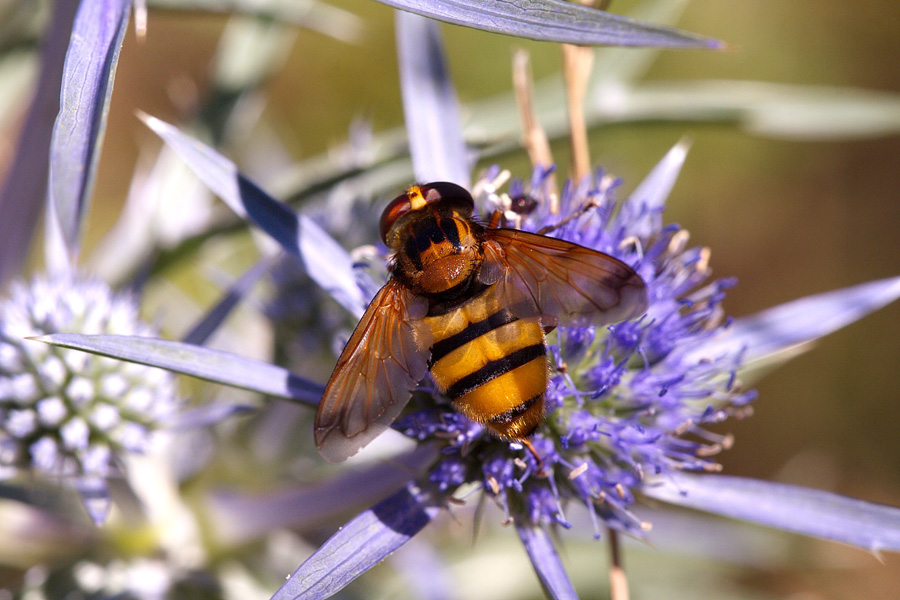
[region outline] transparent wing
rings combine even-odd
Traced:
[[[561,325],[580,326],[609,324],[637,317],[645,312],[648,306],[647,289],[641,277],[630,267],[614,257],[565,241],[536,234],[512,229],[485,229],[485,259],[481,276],[485,283],[496,283],[499,295],[519,318],[539,315],[544,325]]]
[[[413,295],[392,279],[376,294],[341,354],[318,408],[315,421],[315,442],[321,454],[330,462],[341,462],[354,454],[386,429],[407,403],[416,384],[426,374],[430,331],[421,320],[427,308],[425,301]]]

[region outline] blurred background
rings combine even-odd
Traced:
[[[797,298],[900,274],[900,135],[895,131],[850,138],[800,139],[758,134],[736,122],[657,121],[609,124],[591,129],[592,161],[623,178],[629,192],[674,143],[688,135],[694,142],[666,215],[690,231],[694,242],[711,247],[714,274],[737,277],[740,285],[729,292],[725,307],[734,316],[750,314]],[[815,348],[759,381],[753,418],[723,423],[718,430],[735,434],[735,446],[721,457],[725,473],[814,487],[900,507],[900,392],[897,380],[900,352],[900,305],[894,304],[824,339]],[[663,51],[646,76],[646,82],[713,80],[747,80],[807,86],[834,86],[900,94],[900,3],[869,0],[851,3],[838,0],[692,0],[677,26],[728,42],[729,51]],[[258,89],[255,127],[263,127],[286,151],[278,157],[255,155],[248,148],[224,150],[262,183],[268,160],[282,164],[320,155],[346,141],[352,124],[366,118],[376,132],[403,125],[391,9],[377,3],[333,0],[332,4],[360,16],[363,27],[357,40],[346,42],[312,31],[273,24],[272,36],[283,36],[288,50]],[[176,124],[189,121],[209,100],[214,75],[210,67],[229,15],[150,7],[147,37],[139,40],[130,28],[122,51],[90,222],[90,239],[96,240],[115,221],[143,148],[160,144],[134,115],[138,109]],[[747,568],[727,574],[737,590],[713,587],[708,597],[893,598],[900,596],[900,556],[886,555],[883,563],[860,550],[790,538],[790,561],[784,567]],[[522,46],[530,52],[536,79],[559,70],[560,50],[553,44],[531,42],[444,25],[447,52],[460,99],[465,105],[511,89],[511,53]],[[655,560],[652,548],[634,546],[634,569],[630,570],[635,597],[672,597],[664,586],[674,575]],[[528,175],[528,161],[519,152],[499,159],[518,176]],[[553,151],[563,173],[569,160],[566,144],[556,143]],[[626,15],[635,2],[615,0],[611,9]],[[689,570],[701,577],[712,566],[690,563]],[[376,230],[359,234],[374,241]]]

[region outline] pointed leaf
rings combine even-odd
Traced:
[[[396,19],[397,42],[404,112],[415,176],[419,182],[450,181],[469,188],[470,162],[467,157],[460,119],[458,102],[444,57],[443,42],[437,22],[407,12],[397,11]]]
[[[50,147],[49,200],[55,205],[61,230],[70,254],[74,257],[77,253],[82,224],[89,202],[100,151],[119,53],[130,13],[131,0],[96,0],[82,2],[76,16],[71,39],[65,62],[60,101],[60,110],[54,126]]]
[[[796,300],[748,317],[737,319],[722,335],[711,339],[703,345],[690,351],[687,356],[687,360],[718,357],[726,354],[744,351],[744,364],[760,360],[791,347],[813,341],[837,330],[900,298],[900,276],[872,282]]]
[[[880,550],[900,551],[900,508],[866,502],[818,490],[745,478],[674,472],[643,487],[643,493],[652,498],[675,505],[692,508],[802,534],[846,543],[876,552]]]
[[[450,23],[487,31],[538,40],[587,45],[645,46],[708,48],[723,48],[719,41],[678,30],[641,22],[562,0],[507,0],[500,2],[492,0],[378,0],[396,8]]]
[[[75,268],[75,256],[73,252],[78,250],[69,245],[62,227],[62,223],[55,203],[51,201],[46,204],[44,235],[44,267],[47,274],[56,279],[69,279]]]
[[[691,142],[682,140],[672,148],[631,193],[623,207],[621,221],[628,224],[629,232],[633,235],[648,239],[653,232],[661,231],[662,225],[662,212],[669,194],[674,186],[686,158]]]
[[[558,600],[569,599],[577,600],[578,596],[567,574],[549,534],[543,528],[527,523],[520,523],[517,519],[516,529],[534,568],[548,597]]]
[[[271,600],[282,600],[295,599],[314,600],[330,596],[343,588],[360,575],[381,561],[419,532],[438,514],[440,506],[437,499],[410,483],[407,487],[357,516],[339,530],[296,570]]]
[[[109,335],[53,334],[32,339],[57,346],[85,351],[100,355],[162,368],[213,382],[249,390],[267,395],[290,399],[314,406],[318,404],[325,387],[299,377],[282,368],[227,352],[166,340],[133,336]]]
[[[365,303],[352,268],[353,262],[349,254],[320,227],[308,218],[298,215],[286,205],[273,198],[239,172],[233,163],[210,147],[182,133],[172,126],[151,116],[142,114],[141,119],[180,155],[202,181],[238,215],[255,223],[274,239],[289,253],[301,259],[311,277],[357,318],[364,312]]]
[[[613,84],[620,86],[636,80],[647,72],[660,53],[660,47],[643,49],[615,47],[595,48],[594,61],[589,79],[593,86]],[[657,23],[663,25],[673,25],[679,20],[689,0],[645,0],[628,9],[628,16],[640,21]]]
[[[309,276],[356,318],[361,318],[369,299],[364,298],[353,271],[353,261],[350,255],[323,229],[312,220],[302,215],[299,218],[299,252]]]
[[[40,214],[46,203],[50,142],[55,118],[59,111],[59,101],[63,67],[77,7],[75,2],[54,3],[52,20],[45,37],[38,82],[23,128],[9,164],[0,196],[0,256],[0,285],[17,273],[27,255]]]

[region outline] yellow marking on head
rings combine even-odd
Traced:
[[[423,209],[427,203],[421,188],[418,186],[411,186],[407,191],[407,195],[412,210],[415,211]]]

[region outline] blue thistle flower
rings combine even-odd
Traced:
[[[513,181],[505,194],[500,187],[509,175],[493,168],[473,187],[482,216],[499,209],[511,223],[605,252],[629,264],[643,277],[649,291],[649,309],[641,318],[601,328],[559,327],[548,336],[551,377],[546,396],[546,418],[531,439],[540,461],[516,443],[501,441],[456,411],[430,384],[421,385],[393,428],[420,443],[420,456],[427,460],[431,449],[438,447],[423,475],[352,520],[304,562],[274,598],[328,597],[418,533],[445,506],[461,501],[454,494],[473,485],[500,507],[514,525],[539,576],[554,598],[573,593],[548,532],[572,527],[565,513],[572,503],[586,506],[597,538],[607,529],[643,538],[652,526],[633,513],[633,505],[643,496],[737,516],[787,529],[863,544],[895,547],[894,535],[858,526],[863,512],[875,511],[887,520],[900,518],[891,507],[878,507],[801,488],[777,489],[771,484],[717,476],[704,480],[690,478],[685,472],[718,472],[715,456],[731,445],[731,437],[713,432],[709,427],[731,417],[745,417],[757,393],[742,386],[739,374],[776,349],[818,337],[898,297],[898,280],[888,280],[797,302],[737,323],[726,317],[721,303],[735,280],[711,278],[709,249],[690,246],[687,231],[661,220],[665,197],[684,157],[685,146],[676,146],[642,185],[623,203],[615,198],[620,182],[600,171],[576,185],[568,182],[557,200],[548,194],[547,169],[536,169],[530,181]],[[759,501],[772,491],[796,500],[798,510],[765,511]],[[800,309],[819,314],[828,324],[787,326],[783,316]],[[837,525],[823,529],[824,516],[843,510],[847,516]],[[838,305],[852,304],[851,313],[838,315]],[[730,489],[739,488],[744,496],[736,500]]]
[[[687,475],[687,471],[718,471],[712,457],[732,441],[707,429],[729,416],[745,416],[754,395],[740,386],[741,372],[787,360],[787,350],[817,339],[900,297],[900,278],[877,281],[796,301],[734,322],[724,317],[721,299],[734,280],[710,280],[709,250],[689,247],[687,233],[662,221],[663,205],[687,153],[684,145],[677,145],[623,203],[614,199],[618,181],[603,174],[566,187],[557,202],[542,186],[547,170],[537,170],[530,183],[514,182],[506,196],[500,192],[506,175],[492,169],[473,190],[482,211],[503,210],[510,221],[532,230],[555,226],[548,234],[575,240],[628,261],[646,280],[650,298],[649,312],[641,318],[600,329],[559,328],[550,339],[551,378],[546,397],[547,418],[533,440],[542,465],[521,449],[495,439],[456,411],[427,382],[420,386],[394,428],[420,443],[410,456],[395,456],[388,465],[373,465],[334,484],[348,492],[303,490],[287,493],[296,502],[286,502],[281,495],[221,500],[218,507],[235,526],[232,537],[245,540],[275,526],[308,524],[309,515],[333,514],[362,498],[384,498],[348,522],[299,567],[274,598],[320,598],[329,597],[411,539],[446,507],[459,501],[455,494],[476,486],[505,510],[543,583],[555,598],[575,595],[548,530],[569,524],[565,511],[573,502],[587,505],[597,534],[606,527],[642,537],[649,526],[632,514],[632,505],[642,496],[873,549],[900,548],[898,510],[807,489],[716,475]],[[361,315],[365,296],[358,275],[385,272],[376,252],[363,253],[375,269],[352,257],[306,217],[292,212],[240,175],[233,163],[153,118],[147,123],[202,173],[235,211],[248,216],[306,264],[309,275],[352,314]],[[250,377],[216,372],[213,379],[306,402],[314,386],[266,386]],[[272,367],[241,359],[245,367],[276,374]],[[188,358],[176,365],[185,372],[195,372]]]
[[[56,347],[26,339],[47,334],[76,331],[92,334],[152,335],[156,330],[140,320],[135,296],[115,292],[100,280],[36,277],[29,282],[14,282],[7,298],[0,301],[0,464],[10,477],[26,472],[73,482],[80,491],[93,518],[102,522],[109,507],[105,480],[122,475],[122,456],[128,452],[142,453],[150,449],[158,427],[174,417],[179,405],[173,375],[166,371]]]
[[[871,548],[900,548],[898,511],[805,489],[719,476],[685,476],[685,471],[717,471],[712,455],[729,446],[731,438],[708,431],[708,426],[728,417],[746,415],[753,393],[742,389],[738,375],[785,349],[821,337],[900,297],[900,279],[880,281],[803,300],[733,322],[723,317],[722,299],[732,280],[710,280],[709,250],[689,247],[687,232],[662,222],[663,205],[687,152],[679,144],[624,203],[614,201],[618,181],[601,173],[566,186],[558,199],[547,190],[548,169],[536,169],[529,181],[513,182],[505,197],[501,191],[506,176],[495,167],[473,188],[483,214],[500,208],[512,225],[535,231],[551,225],[550,235],[575,241],[621,258],[645,277],[650,295],[650,311],[640,319],[601,329],[559,328],[550,340],[552,376],[545,399],[548,417],[533,440],[542,465],[521,449],[488,436],[481,427],[450,409],[449,403],[425,383],[414,394],[407,411],[393,427],[420,443],[411,456],[394,457],[401,466],[377,465],[333,482],[349,492],[305,490],[282,497],[220,499],[219,509],[232,515],[236,538],[245,539],[271,527],[308,524],[311,515],[332,514],[363,496],[384,498],[348,522],[299,567],[274,598],[320,598],[332,595],[415,536],[447,506],[460,500],[454,495],[475,485],[502,507],[516,530],[543,585],[552,597],[575,597],[550,536],[551,529],[570,525],[565,512],[572,503],[586,504],[598,534],[604,527],[642,536],[648,526],[630,512],[639,495]],[[377,253],[365,253],[374,268],[367,271],[305,215],[297,215],[241,175],[233,163],[156,119],[146,118],[147,124],[170,144],[236,213],[256,223],[305,264],[308,275],[357,318],[374,288],[359,285],[360,275],[384,272]],[[464,146],[446,141],[460,131],[444,117],[454,110],[443,64],[436,60],[412,69],[426,79],[409,98],[434,105],[427,111],[408,111],[407,122],[411,131],[430,131],[429,118],[442,134],[414,138],[431,141],[427,151],[412,149],[417,179],[465,181],[468,173]],[[431,35],[404,22],[404,39],[426,39]],[[388,495],[386,470],[404,482],[400,490]],[[422,44],[400,55],[422,58]],[[281,395],[306,402],[309,397],[286,390]],[[242,386],[260,390],[264,387],[244,376]],[[230,374],[218,374],[217,381],[235,383]],[[774,507],[769,494],[784,500]]]
[[[742,364],[740,352],[714,357],[685,359],[683,350],[696,347],[726,325],[721,304],[731,280],[709,281],[709,250],[686,246],[687,233],[676,225],[662,227],[651,206],[630,201],[620,206],[614,195],[620,182],[598,171],[595,179],[565,184],[554,214],[544,181],[551,171],[538,168],[529,182],[512,182],[509,194],[499,192],[498,181],[506,175],[494,170],[474,185],[482,216],[498,210],[524,230],[541,232],[616,256],[637,270],[648,286],[650,301],[648,313],[639,319],[602,328],[560,327],[548,337],[551,373],[545,422],[532,439],[542,464],[516,444],[500,441],[452,409],[446,398],[418,394],[409,413],[395,423],[395,428],[419,442],[436,441],[443,448],[427,479],[441,494],[451,493],[464,483],[480,483],[487,494],[514,519],[536,525],[567,524],[563,509],[569,501],[582,502],[592,513],[600,536],[599,524],[639,535],[642,523],[627,510],[646,475],[681,470],[717,470],[713,457],[725,441],[705,428],[750,402],[756,393],[742,390],[735,374]],[[522,211],[515,199],[528,198],[528,210]]]

